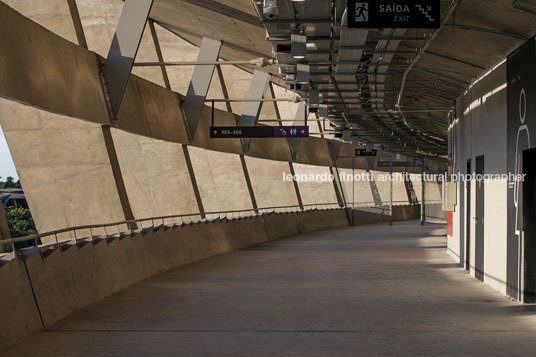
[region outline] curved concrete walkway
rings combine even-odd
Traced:
[[[159,275],[71,315],[48,331],[37,335],[8,352],[5,356],[141,356],[154,355],[177,356],[402,356],[428,355],[443,356],[534,356],[536,349],[536,315],[467,275],[445,252],[445,230],[438,226],[420,226],[418,222],[404,222],[394,226],[380,225],[347,228],[317,233],[271,242],[217,257]]]

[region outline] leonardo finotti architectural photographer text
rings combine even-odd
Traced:
[[[363,172],[354,174],[342,172],[338,174],[340,182],[368,182],[373,181],[386,182],[390,181],[437,182],[449,181],[454,182],[479,181],[490,182],[490,181],[507,182],[518,182],[523,181],[526,175],[509,173],[510,174],[453,174],[449,176],[447,173],[439,174],[433,174],[427,173],[423,174],[407,173],[382,173]],[[293,174],[283,172],[283,181],[310,182],[332,182],[336,176],[327,172],[312,174]]]

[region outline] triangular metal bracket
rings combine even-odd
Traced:
[[[338,140],[329,140],[328,142],[328,146],[330,153],[331,159],[334,167],[335,166],[336,166],[340,151],[342,147],[342,141]]]

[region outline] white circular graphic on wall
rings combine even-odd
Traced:
[[[526,94],[524,89],[523,87],[520,93],[519,106],[519,110],[521,124],[525,122],[527,106],[526,99]]]

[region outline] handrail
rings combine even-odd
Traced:
[[[298,208],[302,211],[307,211],[298,205],[290,205],[288,206],[277,206],[255,209],[253,208],[249,209],[211,212],[170,215],[145,218],[102,224],[85,225],[66,228],[33,235],[24,237],[15,238],[4,240],[0,240],[0,245],[10,244],[13,245],[16,243],[31,241],[35,242],[42,237],[56,236],[56,244],[60,244],[56,235],[73,231],[76,239],[76,231],[83,230],[90,230],[90,237],[93,237],[91,230],[100,228],[104,229],[106,235],[106,228],[111,227],[118,227],[118,231],[113,234],[121,233],[119,228],[121,225],[125,225],[129,228],[135,226],[133,225],[139,222],[143,230],[143,222],[151,221],[154,228],[155,221],[162,221],[162,225],[166,222],[164,220],[200,216],[218,215],[218,219],[223,215],[234,214],[236,213],[253,212],[252,216],[257,215],[259,211],[274,211],[280,209]],[[337,206],[338,208],[342,208],[339,203],[319,203],[317,204],[307,204],[302,207],[316,207],[314,208],[329,206]],[[135,230],[129,229],[130,233]]]
[[[375,204],[375,202],[373,201],[366,202],[358,201],[354,202],[348,201],[346,201],[347,205],[351,205],[352,203],[359,204]],[[411,204],[407,199],[405,200],[393,200],[392,203],[404,203],[409,205]],[[388,205],[390,201],[385,201],[385,204]]]
[[[238,213],[252,212],[252,216],[267,213],[265,212],[294,208],[298,208],[301,212],[309,211],[304,208],[314,207],[313,210],[319,207],[335,206],[338,208],[351,208],[368,204],[375,205],[375,202],[346,202],[346,206],[342,206],[337,202],[332,203],[303,204],[304,210],[298,205],[276,206],[254,209],[255,208],[248,209],[210,212],[160,216],[130,220],[101,224],[85,225],[65,228],[24,237],[15,238],[4,240],[0,240],[0,245],[12,245],[15,252],[14,244],[29,241],[35,241],[37,246],[37,240],[44,237],[55,236],[57,246],[60,242],[57,235],[70,232],[74,232],[74,238],[67,240],[62,240],[61,242],[69,241],[73,239],[77,239],[76,232],[82,230],[90,230],[90,237],[93,238],[93,229],[104,229],[104,235],[108,235],[105,228],[112,227],[119,228],[113,234],[121,234],[120,226],[125,225],[129,228],[127,232],[132,232],[136,230],[131,228],[140,224],[140,228],[136,229],[143,229],[143,222],[152,222],[151,228],[155,226],[155,221],[162,221],[162,225],[165,225],[165,220],[200,216],[219,216],[216,218],[221,219],[223,214],[226,219],[230,215]],[[393,203],[404,203],[409,205],[411,203],[405,201],[393,201]],[[199,221],[211,220],[207,218],[203,218]]]

